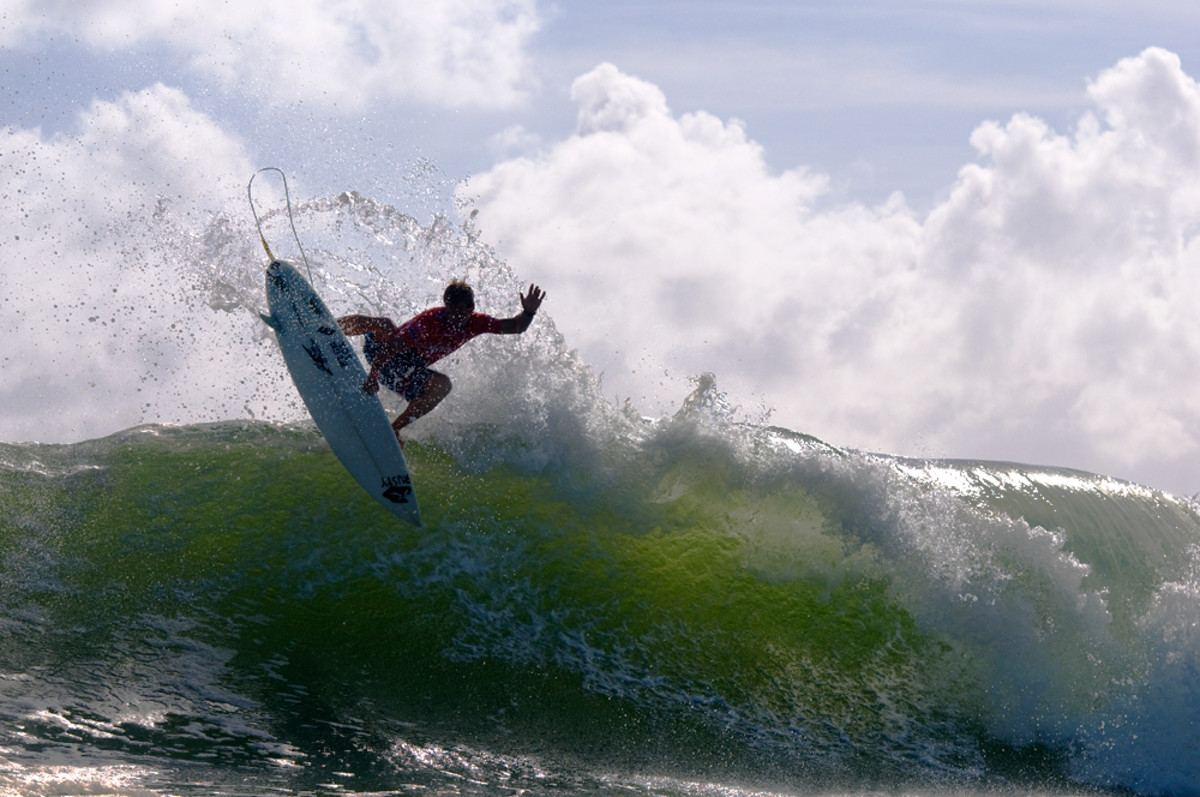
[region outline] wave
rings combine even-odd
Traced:
[[[739,413],[706,375],[673,418],[649,419],[605,399],[601,385],[545,316],[520,339],[476,340],[449,364],[457,388],[443,406],[415,426],[407,451],[427,525],[419,531],[400,524],[359,490],[302,413],[261,324],[262,270],[244,227],[219,219],[203,236],[170,235],[212,312],[225,313],[262,373],[226,375],[225,404],[270,418],[143,426],[76,444],[0,444],[0,791],[31,792],[30,782],[74,778],[92,792],[223,793],[374,791],[690,793],[687,778],[827,791],[849,788],[1108,788],[1155,794],[1198,794],[1200,685],[1200,514],[1192,501],[1095,474],[1014,464],[912,459],[844,449]],[[467,277],[482,295],[515,295],[520,281],[464,228],[436,219],[428,227],[353,193],[297,208],[318,289],[331,303],[403,314],[452,275]]]
[[[384,728],[416,724],[424,735],[544,751],[599,765],[750,772],[809,783],[1077,782],[1157,793],[1190,793],[1195,783],[1197,544],[1200,520],[1192,503],[1123,482],[1071,471],[989,463],[910,460],[845,451],[785,430],[689,416],[629,425],[623,448],[577,439],[543,447],[476,425],[450,444],[415,441],[408,451],[428,518],[426,530],[406,529],[362,495],[311,427],[247,421],[180,427],[144,427],[80,445],[2,447],[3,629],[0,664],[6,686],[1,712],[39,746],[83,738],[131,753],[150,746],[186,760],[308,760],[338,725]],[[489,451],[484,466],[466,450]]]

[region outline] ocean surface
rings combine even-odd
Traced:
[[[1192,501],[1096,474],[1010,463],[913,459],[845,449],[743,414],[706,374],[672,417],[649,418],[613,402],[544,317],[519,341],[475,341],[450,363],[456,394],[416,427],[406,450],[424,513],[422,529],[402,524],[361,492],[305,418],[232,417],[184,425],[145,424],[82,443],[0,443],[0,795],[467,795],[1200,794],[1200,510]],[[464,273],[483,291],[507,291],[520,281],[478,248],[466,228],[424,227],[350,195],[300,208],[296,226],[313,237],[314,282],[337,312],[369,304],[398,313],[394,291]],[[262,307],[262,260],[246,230],[219,224],[189,244],[214,313]],[[356,248],[328,243],[352,228],[369,243]],[[269,353],[274,342],[261,329],[244,344]]]

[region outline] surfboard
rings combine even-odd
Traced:
[[[400,519],[420,526],[420,513],[408,467],[379,398],[361,389],[367,375],[356,353],[321,299],[301,273],[287,261],[275,260],[266,269],[266,293],[270,314],[261,317],[273,328],[290,375],[313,420],[344,467],[367,492]]]

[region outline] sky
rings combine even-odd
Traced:
[[[0,440],[66,442],[107,434],[142,421],[184,422],[211,409],[203,385],[224,378],[193,363],[221,332],[221,318],[193,318],[185,331],[171,325],[186,298],[164,293],[161,280],[128,263],[152,256],[118,234],[123,219],[156,212],[164,199],[200,229],[210,214],[244,212],[245,180],[260,166],[284,167],[298,196],[322,197],[354,189],[419,218],[475,211],[478,231],[518,274],[548,290],[545,310],[614,396],[652,415],[678,407],[696,375],[709,371],[744,413],[845,446],[905,455],[1008,460],[1091,470],[1190,495],[1200,491],[1200,321],[1196,314],[1200,219],[1200,6],[1190,2],[1016,1],[806,2],[459,0],[179,0],[0,0],[0,306],[10,330],[1,346]],[[192,399],[168,405],[135,396],[186,372]]]

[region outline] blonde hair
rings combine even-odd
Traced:
[[[458,279],[453,279],[446,288],[443,295],[443,301],[446,306],[466,304],[474,307],[474,296],[473,289],[465,281]]]

